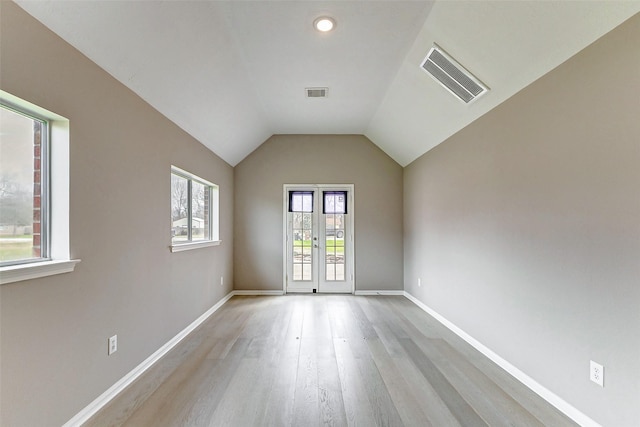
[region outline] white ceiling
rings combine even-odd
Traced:
[[[455,1],[242,1],[40,1],[16,0],[20,6],[233,166],[274,134],[365,134],[403,167],[573,55],[639,11],[640,1]],[[433,43],[438,44],[491,88],[490,92],[468,106],[457,100],[421,70],[420,65]],[[313,19],[328,14],[337,20],[336,30],[329,34],[320,34],[312,28]],[[306,99],[304,88],[314,86],[330,87],[328,99]]]

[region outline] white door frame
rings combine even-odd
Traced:
[[[347,280],[351,282],[350,291],[352,295],[355,291],[355,236],[354,229],[355,205],[354,184],[283,184],[283,238],[283,292],[309,293],[313,292],[313,282],[309,282],[309,287],[300,287],[293,289],[288,289],[288,249],[288,213],[289,191],[313,191],[317,193],[320,201],[314,210],[321,209],[322,198],[321,196],[323,191],[341,191],[346,190],[348,193],[348,214],[346,214],[346,225],[345,248],[350,248],[346,251],[345,264]],[[318,276],[318,287],[320,282],[319,269],[321,263],[317,259],[314,265]],[[317,237],[319,235],[318,228],[319,224],[316,224],[314,228]],[[323,247],[327,242],[322,242]],[[318,217],[322,215],[320,210]]]

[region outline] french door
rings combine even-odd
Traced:
[[[354,293],[353,265],[354,261],[353,206],[353,185],[284,185],[284,192],[284,271],[284,292]]]

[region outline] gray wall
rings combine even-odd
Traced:
[[[407,167],[404,176],[405,289],[499,355],[599,423],[611,426],[640,426],[640,56],[637,49],[640,38],[640,14],[630,20]],[[588,380],[589,359],[605,365],[605,388],[601,388]]]
[[[234,264],[235,289],[264,290],[282,290],[283,240],[283,184],[341,183],[355,185],[355,256],[356,290],[402,290],[402,168],[364,136],[350,135],[331,136],[321,135],[313,136],[281,135],[272,137],[235,167],[235,241]]]
[[[82,55],[53,34],[11,2],[1,1],[0,83],[3,90],[70,119],[70,256],[82,259],[73,273],[0,286],[1,334],[1,426],[60,426],[232,290],[232,238],[233,169]],[[222,246],[173,254],[169,252],[170,234],[170,167],[171,163],[220,185]],[[107,356],[107,337],[118,334],[119,349],[113,356]],[[220,286],[220,275],[225,275],[225,287]]]

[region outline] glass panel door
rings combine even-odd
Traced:
[[[354,291],[352,271],[353,259],[353,235],[349,208],[352,198],[353,187],[327,186],[323,185],[285,186],[285,292],[317,292],[350,293]]]

